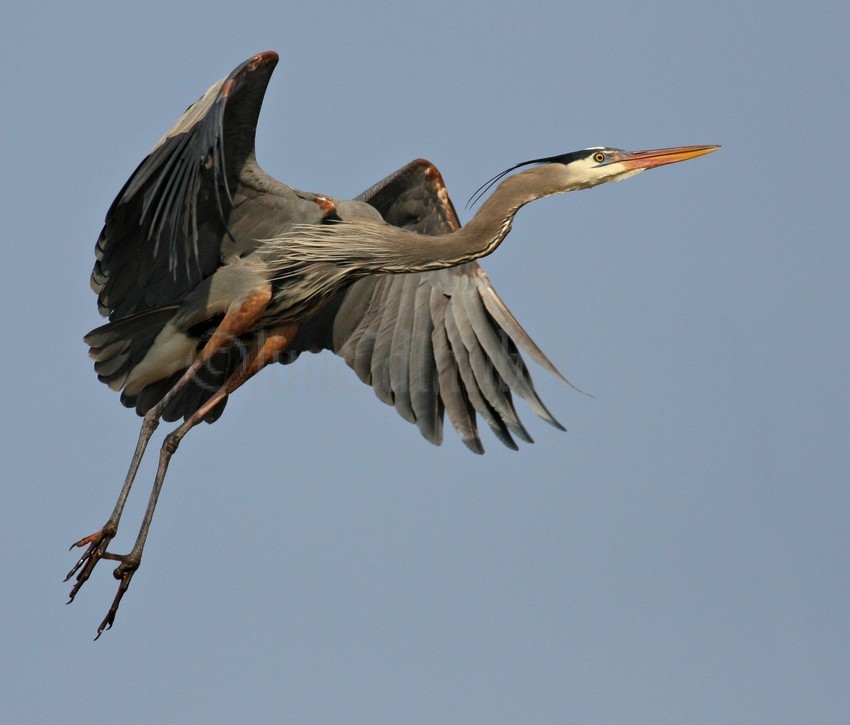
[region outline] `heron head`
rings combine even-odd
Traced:
[[[624,179],[651,168],[683,161],[710,153],[718,149],[717,145],[701,145],[637,151],[626,151],[621,149],[606,147],[594,147],[546,159],[545,162],[561,164],[565,167],[567,179],[586,187],[610,181],[616,181]]]
[[[609,147],[593,147],[554,156],[529,160],[513,166],[494,177],[476,191],[466,206],[474,205],[481,196],[504,177],[514,170],[531,165],[548,167],[557,170],[557,175],[547,174],[549,185],[545,195],[587,188],[606,182],[622,180],[647,169],[683,161],[710,153],[721,147],[716,145],[700,145],[638,151],[633,152]]]

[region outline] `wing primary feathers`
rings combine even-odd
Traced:
[[[372,299],[358,329],[342,349],[346,351],[345,356],[351,366],[360,379],[367,384],[372,385],[372,358],[382,318],[381,303],[384,291],[392,279],[387,276],[381,276],[376,282]]]
[[[239,193],[244,175],[281,203],[272,211],[260,204],[255,212],[251,208],[258,200],[248,193],[239,218],[247,228],[257,218],[265,228],[274,227],[291,212],[290,202],[297,204],[297,192],[267,176],[256,164],[253,145],[256,123],[269,79],[277,61],[276,53],[255,55],[213,86],[188,108],[142,160],[109,207],[96,247],[96,258],[90,281],[98,296],[98,311],[112,321],[183,300],[198,284],[215,273],[227,256],[249,254],[263,237],[232,228],[234,199],[242,199]]]
[[[451,347],[446,329],[446,310],[448,302],[447,296],[438,290],[432,288],[430,296],[431,317],[434,324],[432,335],[432,345],[438,380],[439,392],[446,414],[453,426],[469,449],[478,454],[484,454],[484,449],[477,431],[475,412],[465,389],[461,382],[457,363]]]
[[[488,312],[508,334],[520,348],[526,352],[540,365],[565,382],[571,384],[560,372],[536,344],[516,319],[487,280],[487,284],[481,291],[481,297]]]
[[[218,99],[215,108],[217,133],[214,143],[210,149],[210,154],[213,159],[214,178],[213,185],[217,207],[224,232],[234,245],[237,243],[227,222],[228,216],[224,208],[219,187],[219,177],[222,176],[225,193],[229,204],[233,206],[233,200],[227,176],[227,171],[224,142],[224,122],[225,100]]]
[[[414,303],[416,294],[417,280],[415,275],[399,275],[400,292],[398,296],[398,303],[395,308],[396,316],[393,324],[392,339],[389,349],[388,367],[390,386],[393,392],[394,406],[405,420],[416,423],[417,419],[411,403],[411,394],[410,363],[413,336],[415,332],[413,325],[415,313]]]
[[[182,230],[186,237],[186,216],[190,217],[197,211],[194,202],[187,194],[191,176],[197,172],[192,163],[188,161],[183,161],[179,173],[175,175],[175,185],[171,194],[176,200],[170,222],[169,254],[169,265],[173,278],[177,279],[180,262],[178,251],[178,245]],[[194,256],[197,264],[196,240],[192,239],[192,247],[196,250],[193,256],[189,249],[185,249],[183,264],[187,278],[191,277],[190,258]]]
[[[458,302],[460,309],[455,308],[455,295],[452,299],[450,306],[456,324],[469,357],[470,365],[482,394],[511,431],[523,441],[534,442],[521,423],[513,407],[509,388],[483,349],[470,320],[463,310],[463,302]]]
[[[505,330],[498,328],[484,306],[480,291],[480,287],[476,285],[474,298],[470,296],[464,297],[464,306],[478,341],[499,375],[507,384],[511,391],[515,392],[527,402],[535,414],[556,427],[562,427],[552,416],[539,399],[533,388],[528,371],[517,352],[515,345]],[[501,334],[497,333],[496,328]]]
[[[442,439],[443,408],[441,402],[432,340],[434,327],[430,310],[430,288],[416,279],[411,332],[409,375],[410,404],[420,431],[432,443],[439,444]]]
[[[224,141],[225,133],[224,128],[225,102],[220,97],[216,104],[216,123],[217,129],[215,145],[218,151],[218,163],[214,165],[217,175],[223,171],[223,179],[225,191],[229,204],[233,205],[233,198],[230,190],[226,172],[227,170],[225,154]],[[223,209],[220,204],[219,209],[224,217]]]
[[[449,304],[445,317],[445,327],[450,345],[456,361],[458,370],[470,400],[475,410],[482,416],[498,439],[506,446],[513,450],[518,450],[518,446],[511,436],[504,422],[483,394],[480,388],[475,374],[472,369],[469,354],[457,325]]]
[[[389,405],[394,405],[394,398],[390,372],[390,362],[392,351],[392,341],[397,319],[397,315],[404,281],[402,275],[394,275],[389,279],[388,284],[389,289],[384,298],[384,307],[371,356],[371,383],[378,398]]]
[[[149,205],[156,199],[157,205],[149,222],[151,236],[155,239],[154,256],[158,256],[162,234],[162,229],[165,217],[172,211],[173,199],[171,195],[171,190],[175,182],[174,167],[185,164],[184,153],[189,139],[188,134],[177,143],[176,147],[170,154],[163,167],[159,172],[143,206],[139,224],[143,224],[149,210]]]

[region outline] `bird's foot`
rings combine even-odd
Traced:
[[[105,630],[110,629],[113,625],[116,614],[122,598],[129,586],[130,581],[140,564],[140,558],[131,558],[131,555],[126,555],[122,560],[118,567],[114,570],[113,575],[120,582],[119,587],[111,606],[107,614],[99,626],[95,640],[97,640]]]
[[[96,639],[106,630],[112,627],[121,599],[128,588],[131,579],[140,564],[140,556],[131,554],[125,555],[118,555],[105,551],[116,533],[116,526],[108,524],[100,530],[72,544],[71,549],[88,546],[86,550],[64,580],[67,581],[76,574],[76,582],[71,591],[68,603],[72,602],[80,589],[89,578],[96,564],[102,559],[115,560],[120,562],[119,566],[114,570],[113,576],[120,581],[118,590],[108,612],[98,628]]]
[[[76,574],[76,582],[71,591],[68,603],[72,602],[80,589],[89,578],[96,564],[103,558],[118,558],[106,551],[109,544],[116,534],[117,528],[113,525],[107,524],[100,530],[72,544],[70,549],[86,547],[87,549],[66,576],[64,581],[67,581]]]

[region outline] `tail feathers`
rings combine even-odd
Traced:
[[[122,390],[132,370],[144,359],[160,332],[172,318],[178,308],[170,305],[116,320],[93,330],[84,337],[84,342],[90,346],[89,355],[95,362],[94,366],[100,380],[116,391]],[[192,416],[242,363],[243,347],[237,344],[234,348],[217,353],[191,381],[167,405],[162,416],[165,421],[174,421]],[[180,370],[165,378],[152,382],[131,396],[123,389],[121,396],[121,404],[134,409],[141,416],[157,404],[180,378],[184,371]],[[226,403],[226,398],[205,416],[204,421],[211,423],[220,418]],[[198,347],[202,346],[210,332],[198,338]]]
[[[228,377],[238,369],[242,362],[242,347],[237,347],[217,353],[169,403],[163,411],[162,419],[169,422],[190,417],[222,386]],[[159,402],[181,377],[184,371],[181,370],[168,377],[150,384],[134,395],[128,395],[124,390],[121,395],[121,401],[124,406],[135,409],[138,415],[142,416]],[[226,397],[203,417],[206,423],[213,423],[222,415],[227,402]]]
[[[89,332],[83,339],[90,346],[89,355],[95,362],[95,369],[101,382],[105,383],[113,390],[121,390],[134,367],[139,364],[148,352],[157,336],[178,309],[175,305],[148,311],[116,320]]]

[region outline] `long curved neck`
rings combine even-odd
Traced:
[[[268,255],[269,270],[282,278],[308,274],[304,270],[337,281],[374,273],[412,273],[452,267],[485,256],[495,250],[509,232],[516,213],[524,204],[539,198],[568,190],[561,166],[545,165],[521,172],[502,181],[467,225],[446,235],[434,236],[403,229],[383,222],[357,221],[305,225],[275,240],[262,251]]]
[[[521,207],[536,199],[563,191],[563,178],[557,167],[546,165],[524,171],[505,179],[484,202],[478,212],[466,225],[451,233],[437,237],[394,229],[401,233],[387,251],[391,254],[395,251],[400,269],[389,269],[385,271],[423,271],[448,267],[474,260],[492,253],[501,243],[510,231],[514,218]]]

